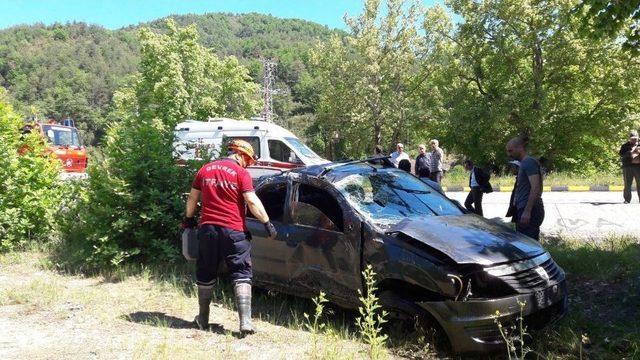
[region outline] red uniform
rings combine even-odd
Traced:
[[[252,180],[247,170],[240,166],[236,161],[229,159],[222,159],[204,165],[197,174],[192,184],[193,188],[201,191],[201,198],[202,204],[200,220],[200,225],[216,225],[238,231],[246,231],[245,218],[245,204],[243,194],[254,190]]]

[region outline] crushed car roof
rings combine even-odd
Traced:
[[[342,162],[336,162],[320,165],[315,165],[293,169],[291,172],[310,176],[327,178],[326,179],[332,182],[353,174],[362,174],[380,171],[402,171],[393,166],[388,157],[375,157],[366,159]]]

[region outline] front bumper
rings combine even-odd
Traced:
[[[496,299],[489,299],[461,301],[454,301],[422,302],[418,304],[436,318],[448,336],[453,351],[457,353],[474,353],[495,351],[504,349],[504,343],[495,321],[497,310],[500,314],[497,318],[501,324],[505,325],[517,319],[521,313],[519,302],[525,303],[522,313],[527,329],[538,329],[562,317],[568,308],[566,281],[563,280],[540,291],[527,294],[522,294]]]
[[[88,174],[85,172],[68,172],[62,171],[64,172],[60,172],[58,177],[60,181],[73,180],[81,180],[88,179]]]

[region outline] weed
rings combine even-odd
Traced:
[[[313,319],[305,312],[303,315],[306,320],[305,326],[307,330],[311,332],[313,341],[312,353],[312,357],[317,356],[318,352],[318,336],[325,328],[326,324],[319,321],[321,317],[322,317],[325,305],[329,301],[326,299],[326,295],[322,290],[318,296],[312,299],[315,306],[315,310],[313,315]]]
[[[372,359],[378,359],[384,356],[384,347],[387,340],[388,336],[382,333],[382,325],[387,322],[386,317],[388,315],[386,311],[381,310],[382,306],[376,294],[377,289],[376,284],[375,273],[370,263],[362,273],[365,281],[365,286],[366,296],[358,289],[359,299],[362,304],[358,309],[360,315],[356,320],[356,324],[364,341],[369,345],[369,357]]]
[[[500,312],[497,310],[494,317],[494,322],[496,323],[501,336],[505,343],[507,354],[509,360],[513,359],[524,360],[526,355],[531,351],[525,344],[524,338],[529,335],[527,329],[524,325],[524,321],[523,312],[526,305],[526,302],[517,301],[520,308],[520,313],[516,320],[517,324],[512,325],[510,329],[505,327],[499,320]],[[517,330],[517,334],[512,333]]]

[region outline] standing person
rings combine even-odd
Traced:
[[[443,150],[439,146],[439,141],[436,139],[434,139],[429,142],[432,150],[430,154],[430,174],[431,180],[441,184],[442,176],[442,172],[443,168],[442,165],[444,157]]]
[[[187,203],[183,228],[198,228],[199,253],[196,262],[196,282],[198,287],[199,313],[195,319],[196,325],[203,330],[208,328],[209,310],[219,262],[225,260],[234,286],[235,298],[239,314],[240,332],[245,335],[257,331],[251,321],[251,291],[252,265],[250,257],[251,244],[245,221],[245,203],[253,215],[264,224],[265,230],[270,238],[276,237],[276,231],[259,199],[254,191],[251,177],[245,168],[250,165],[255,164],[256,160],[253,149],[248,142],[241,140],[232,140],[228,147],[228,157],[208,163],[201,168],[195,177]],[[194,218],[199,199],[202,205],[199,226]]]
[[[489,181],[489,175],[479,168],[474,165],[473,161],[469,159],[464,162],[464,168],[470,172],[469,183],[470,191],[464,203],[466,209],[483,217],[482,201],[484,193],[492,192],[493,190]]]
[[[418,154],[415,160],[415,175],[420,178],[430,178],[429,161],[430,163],[430,154],[426,152],[426,148],[425,144],[420,144],[418,147]]]
[[[513,160],[508,163],[508,167],[507,169],[508,173],[516,177],[516,181],[514,182],[514,186],[511,193],[510,198],[508,210],[505,217],[511,217],[511,222],[514,223],[516,222],[515,218],[516,214],[516,210],[514,202],[515,191],[517,187],[517,177],[519,170],[520,166],[520,162],[517,160]]]
[[[401,142],[396,145],[396,151],[391,153],[391,160],[395,167],[397,168],[399,164],[400,161],[404,159],[409,160],[410,160],[409,156],[408,155],[404,150],[404,146]]]
[[[540,167],[538,161],[528,155],[527,151],[528,139],[526,136],[521,136],[511,139],[506,146],[506,152],[511,158],[520,162],[520,168],[517,176],[513,202],[516,210],[516,231],[524,234],[539,241],[540,227],[544,219],[545,213],[544,207],[542,199],[543,179]]]
[[[629,132],[629,141],[623,144],[619,150],[619,154],[621,158],[623,171],[624,189],[623,193],[624,203],[627,204],[632,200],[631,187],[635,177],[636,188],[639,200],[640,198],[640,162],[638,161],[640,158],[640,147],[638,133],[635,129]]]
[[[399,169],[409,173],[411,172],[411,162],[407,159],[403,159],[399,161],[398,167]]]

